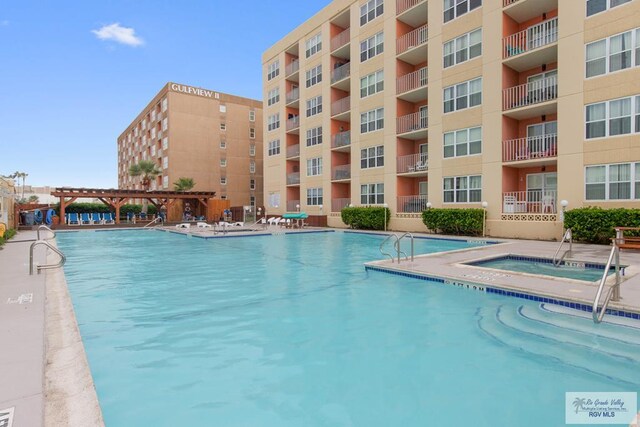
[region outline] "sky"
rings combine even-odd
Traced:
[[[265,50],[328,4],[331,0],[255,0],[233,1],[208,0],[166,1],[161,0],[65,1],[0,0],[0,175],[8,175],[17,171],[27,173],[26,184],[96,188],[117,188],[117,161],[116,138],[168,81],[176,82],[262,100],[261,56]]]

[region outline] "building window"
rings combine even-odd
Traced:
[[[621,200],[640,199],[640,163],[623,163],[621,164],[614,164],[587,166],[585,169],[585,200]]]
[[[254,179],[250,179],[250,190],[255,190],[256,186],[256,180]]]
[[[222,139],[220,141],[220,148],[222,149],[226,149],[226,140]]]
[[[219,111],[222,113],[226,113],[227,109],[226,110],[226,105],[222,104],[220,104],[219,107]]]
[[[226,123],[220,123],[220,130],[222,131],[226,131]]]
[[[587,44],[586,47],[586,76],[587,78],[606,74],[640,65],[640,29],[634,29],[634,30],[619,34]]]
[[[322,67],[323,66],[319,65],[307,71],[306,72],[306,87],[308,88],[322,81]]]
[[[249,131],[249,135],[251,139],[255,139],[255,128],[250,128]]]
[[[482,139],[482,132],[481,127],[475,127],[448,132],[444,134],[444,157],[447,158],[458,157],[472,155],[481,153]]]
[[[384,108],[380,108],[368,111],[361,114],[361,133],[366,133],[376,131],[384,128]]]
[[[277,60],[272,63],[268,65],[268,72],[267,77],[268,81],[272,80],[274,78],[279,75],[279,60]]]
[[[365,205],[378,204],[384,204],[384,183],[374,183],[372,184],[365,184],[361,185],[361,204]]]
[[[322,144],[322,127],[315,127],[317,128],[308,129],[306,132],[306,146],[312,146]]]
[[[255,122],[255,110],[250,110],[249,113],[249,121],[251,122]]]
[[[168,128],[168,119],[166,118],[165,117],[162,121],[162,131],[166,131]]]
[[[268,116],[268,131],[271,131],[279,128],[280,126],[280,122],[279,113],[276,113],[276,114]]]
[[[255,173],[256,169],[256,164],[254,160],[251,160],[250,162],[249,169],[250,173]]]
[[[221,158],[220,161],[220,165],[221,167],[225,167],[227,166],[227,162],[226,158]]]
[[[446,23],[467,13],[481,6],[482,4],[482,0],[444,0],[444,22]]]
[[[322,174],[322,157],[316,157],[318,158],[313,158],[307,159],[307,176],[317,176]]]
[[[162,101],[161,106],[162,104],[161,108],[162,112],[165,112],[167,110],[168,104],[167,98],[164,98]]]
[[[276,87],[268,92],[267,97],[267,102],[268,106],[270,106],[278,102],[279,102],[279,87]]]
[[[309,117],[318,114],[322,112],[322,96],[318,96],[313,98],[306,101],[306,116]]]
[[[168,180],[168,176],[163,176],[162,181],[163,188],[168,188],[168,184],[169,184]]]
[[[256,203],[256,197],[254,196],[250,196],[250,206],[255,207]]]
[[[586,0],[586,11],[587,17],[604,11],[610,8],[613,8],[620,5],[630,2],[632,0]]]
[[[444,43],[443,49],[444,55],[444,69],[460,63],[465,62],[481,55],[482,51],[482,29],[478,29],[471,32]]]
[[[308,188],[307,191],[307,205],[317,206],[323,204],[323,189],[321,188]]]
[[[384,49],[384,37],[383,32],[380,32],[375,35],[367,39],[360,44],[360,58],[361,62],[363,62],[374,57],[375,56],[382,53]]]
[[[277,208],[281,205],[280,200],[280,193],[278,192],[270,192],[268,198],[268,204],[270,208]]]
[[[268,142],[268,156],[272,156],[280,154],[280,139]]]
[[[249,147],[249,155],[251,156],[255,156],[256,152],[256,148],[255,144],[251,144]]]
[[[227,183],[227,178],[225,177],[220,177],[220,184],[222,185],[226,185]]]
[[[443,181],[443,203],[466,203],[481,202],[481,175],[474,175],[472,176],[445,177]]]
[[[369,0],[363,4],[360,8],[360,25],[362,26],[371,21],[377,17],[383,15],[384,9],[383,0]]]
[[[312,37],[306,41],[306,58],[308,58],[321,50],[322,44],[321,39],[321,35],[319,32],[318,34],[313,37]]]
[[[168,148],[169,144],[168,139],[166,136],[165,138],[163,138],[162,142],[162,146],[163,150],[169,149]]]
[[[375,146],[361,149],[361,169],[380,167],[384,166],[384,145]]]
[[[586,106],[586,114],[585,118],[586,128],[586,139],[598,138],[636,133],[640,132],[640,96],[636,96],[600,102],[592,104]]]
[[[468,81],[444,88],[444,112],[447,113],[473,107],[481,104],[482,100],[482,78],[479,78]]]
[[[384,87],[384,75],[383,70],[379,70],[364,77],[360,79],[360,94],[361,98],[363,98],[374,94],[383,91]]]
[[[163,157],[162,161],[162,165],[163,169],[167,169],[168,167],[168,162],[169,160],[167,156]]]

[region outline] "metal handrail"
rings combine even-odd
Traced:
[[[592,316],[594,323],[600,323],[605,315],[610,300],[617,301],[620,299],[620,275],[619,248],[616,242],[614,244],[611,251],[602,277],[599,284],[592,308]],[[612,262],[615,262],[615,283],[610,287],[604,300],[600,312],[598,310],[599,302]]]
[[[403,238],[408,236],[410,238],[411,248],[411,260],[413,263],[414,259],[414,237],[412,233],[410,232],[406,232],[398,239],[397,243],[398,247],[397,250],[400,251],[400,243]],[[405,256],[408,259],[407,255],[402,252]]]
[[[40,225],[37,230],[37,240],[41,240],[40,235],[40,230],[45,230],[49,231],[54,235],[44,240],[48,240],[52,239],[56,237],[56,233],[52,229],[45,225]]]
[[[60,255],[61,259],[58,264],[40,265],[36,266],[37,271],[38,275],[42,269],[49,269],[61,267],[65,264],[66,260],[66,256],[59,250],[54,246],[44,240],[37,240],[31,244],[30,249],[30,258],[29,263],[30,267],[29,274],[33,276],[33,266],[34,268],[33,259],[33,255],[34,249],[36,245],[44,245],[59,255]]]
[[[394,257],[390,254],[386,252],[383,251],[383,247],[385,243],[389,240],[393,238],[395,238],[397,244],[398,238],[397,234],[393,233],[386,237],[380,245],[379,249],[382,255],[384,255],[389,256],[393,264],[394,260]],[[400,257],[398,252],[398,264],[400,261]]]
[[[567,255],[571,255],[572,251],[572,231],[569,227],[565,232],[559,246],[554,255],[553,260],[553,265],[558,267]],[[563,253],[563,255],[558,259],[558,255],[563,246],[567,240],[569,244],[569,249]]]
[[[144,224],[143,228],[147,228],[148,227],[152,224],[156,223],[157,222],[163,222],[163,220],[161,216],[158,216],[151,221],[145,225]]]

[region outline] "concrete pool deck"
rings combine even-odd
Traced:
[[[104,425],[92,378],[62,269],[48,270],[39,275],[29,276],[29,247],[36,237],[36,231],[22,231],[0,250],[0,377],[3,381],[0,390],[0,415],[6,408],[13,411],[13,427],[30,426],[75,426],[88,427]],[[597,289],[597,283],[501,271],[478,266],[461,265],[469,261],[509,254],[537,257],[551,258],[558,247],[558,242],[525,241],[500,239],[473,239],[450,237],[454,239],[499,241],[501,244],[483,245],[456,251],[417,256],[413,262],[403,260],[399,265],[388,260],[368,262],[367,266],[416,275],[443,278],[450,284],[464,287],[468,283],[591,305]],[[621,251],[621,263],[628,265],[621,288],[622,300],[610,307],[640,314],[640,252]],[[205,238],[244,237],[278,234],[341,231],[321,228],[288,229],[272,226],[265,230],[251,231],[234,231],[227,234],[215,234],[209,229],[185,231],[167,227],[163,230]],[[572,260],[604,264],[608,258],[610,246],[574,244]],[[56,263],[57,256],[51,253],[46,257],[44,248],[38,247],[35,259],[37,264]],[[415,233],[418,237],[450,238],[446,236]]]

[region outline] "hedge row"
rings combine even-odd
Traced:
[[[106,213],[111,212],[115,213],[116,210],[107,205],[102,203],[73,203],[65,207],[65,213]],[[120,207],[120,215],[125,216],[130,212],[138,214],[142,211],[142,205],[134,204],[126,204]],[[156,214],[157,210],[153,204],[149,204],[147,211],[150,214]],[[60,208],[59,203],[54,206],[57,216],[60,212]]]
[[[15,236],[17,232],[15,229],[7,229],[2,237],[1,235],[0,238],[0,246],[3,246],[6,242],[7,241]]]
[[[344,223],[354,229],[377,230],[382,230],[386,227],[385,222],[386,220],[387,225],[390,218],[390,209],[383,207],[347,207],[342,209],[341,214],[341,218]]]
[[[422,220],[429,230],[446,234],[461,235],[481,235],[483,228],[483,218],[484,214],[483,209],[443,209],[431,208],[422,212]]]
[[[615,237],[615,227],[640,227],[640,209],[634,209],[619,208],[611,209],[603,209],[599,207],[586,207],[567,211],[564,215],[564,227],[571,228],[573,239],[590,243],[609,244],[611,238]],[[628,236],[632,233],[624,233]]]

